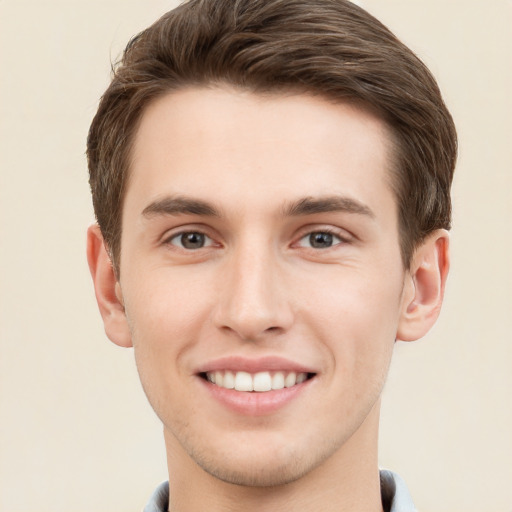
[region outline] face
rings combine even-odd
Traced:
[[[169,447],[223,481],[262,486],[293,481],[341,455],[355,442],[362,446],[375,436],[378,404],[404,304],[404,270],[401,262],[395,199],[389,183],[389,139],[384,124],[371,114],[350,105],[332,103],[304,95],[260,96],[228,89],[186,89],[156,100],[145,112],[135,140],[130,177],[123,209],[120,278],[116,292],[124,306],[140,377],[149,400],[162,421]]]

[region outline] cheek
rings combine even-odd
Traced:
[[[136,362],[142,383],[148,397],[152,401],[155,394],[162,394],[162,390],[175,388],[183,379],[188,377],[189,368],[184,362],[186,355],[201,336],[201,331],[208,324],[209,299],[202,284],[192,281],[180,280],[164,271],[141,275],[140,279],[130,281],[124,288],[126,314],[131,332]]]
[[[307,315],[309,311],[311,318],[317,317],[322,325],[339,326],[340,332],[352,326],[362,333],[373,330],[385,332],[387,328],[392,330],[392,326],[396,326],[398,322],[403,284],[403,276],[398,272],[389,269],[371,272],[366,269],[348,269],[342,268],[316,279],[314,275],[295,295],[301,297],[297,302],[298,307],[304,306],[303,310]]]
[[[355,389],[367,390],[377,398],[383,388],[390,364],[398,326],[400,298],[400,289],[391,284],[386,289],[367,288],[360,294],[360,307],[352,313],[358,334],[352,348],[354,361],[354,379],[358,384]]]
[[[325,350],[329,353],[333,363],[344,375],[351,374],[353,378],[359,380],[368,378],[373,375],[379,380],[386,374],[395,340],[400,314],[400,304],[402,289],[402,281],[399,273],[394,277],[388,272],[389,279],[383,279],[375,273],[340,272],[332,274],[328,287],[322,289],[312,286],[308,287],[303,314],[306,319],[306,324],[313,325]]]
[[[128,298],[126,304],[128,317],[132,331],[138,340],[141,336],[154,346],[161,344],[169,345],[169,341],[180,340],[200,325],[211,301],[208,291],[211,287],[206,284],[203,279],[195,278],[184,272],[174,272],[167,268],[161,268],[141,275],[127,284],[125,294]]]

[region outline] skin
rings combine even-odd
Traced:
[[[400,253],[396,202],[389,183],[390,141],[386,125],[371,113],[347,104],[334,105],[320,98],[303,95],[260,96],[227,88],[185,89],[156,100],[145,111],[133,147],[131,173],[123,208],[120,278],[116,281],[97,225],[89,229],[88,256],[108,338],[121,346],[133,346],[141,381],[150,402],[164,425],[171,489],[170,511],[296,509],[381,511],[377,458],[377,442],[380,399],[396,339],[413,340],[425,334],[438,317],[448,268],[448,233],[436,230],[416,251],[409,270],[403,268]],[[269,415],[239,414],[213,398],[197,369],[229,355],[252,360],[273,355],[307,367],[315,375],[292,400]],[[183,247],[184,232],[204,239],[204,246]],[[312,246],[311,234],[327,233],[327,243]]]

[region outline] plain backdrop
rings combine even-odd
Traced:
[[[165,0],[0,0],[0,512],[127,512],[140,510],[155,485],[167,478],[161,428],[141,391],[131,351],[116,347],[105,338],[85,259],[85,230],[93,218],[84,152],[87,131],[100,97],[109,82],[110,67],[130,37],[176,4]],[[420,512],[512,512],[512,491],[512,4],[510,0],[367,0],[360,3],[390,27],[424,59],[438,79],[459,131],[460,153],[453,193],[452,268],[442,315],[433,332],[420,342],[398,345],[384,394],[380,454],[381,465],[396,470],[406,479]]]

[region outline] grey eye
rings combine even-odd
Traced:
[[[306,235],[300,240],[299,245],[303,247],[308,247],[316,249],[326,249],[343,242],[343,239],[333,233],[321,231],[313,232]]]
[[[185,232],[176,235],[170,239],[170,244],[189,250],[193,250],[200,249],[207,246],[211,245],[212,241],[210,238],[203,233],[197,232]]]
[[[333,236],[331,233],[319,232],[309,234],[309,243],[311,247],[316,248],[325,248],[333,246]]]

